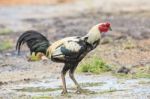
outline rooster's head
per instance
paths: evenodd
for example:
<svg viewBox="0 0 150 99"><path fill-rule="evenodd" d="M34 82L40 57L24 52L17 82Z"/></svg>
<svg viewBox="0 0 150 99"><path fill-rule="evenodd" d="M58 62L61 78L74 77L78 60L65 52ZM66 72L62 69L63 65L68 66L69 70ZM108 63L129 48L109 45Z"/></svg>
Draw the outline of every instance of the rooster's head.
<svg viewBox="0 0 150 99"><path fill-rule="evenodd" d="M110 23L106 22L104 23L100 23L96 25L93 26L89 31L89 33L83 38L87 38L87 42L91 44L95 42L96 41L100 40L101 36L102 38L104 34L110 30L111 30L111 26Z"/></svg>
<svg viewBox="0 0 150 99"><path fill-rule="evenodd" d="M100 23L94 26L90 29L89 33L93 34L94 33L101 34L102 33L103 34L107 32L113 30L111 28L111 24L107 22L103 23Z"/></svg>

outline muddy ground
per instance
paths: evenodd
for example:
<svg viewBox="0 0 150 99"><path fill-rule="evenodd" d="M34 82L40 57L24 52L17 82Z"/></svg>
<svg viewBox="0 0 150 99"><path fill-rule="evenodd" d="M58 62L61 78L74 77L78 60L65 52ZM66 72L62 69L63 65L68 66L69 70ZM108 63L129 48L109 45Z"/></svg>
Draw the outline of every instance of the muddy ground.
<svg viewBox="0 0 150 99"><path fill-rule="evenodd" d="M50 61L47 63L41 62L28 62L26 59L27 54L29 54L28 50L25 45L22 49L23 50L21 55L17 56L15 49L15 44L19 36L23 32L27 30L32 29L37 30L47 36L50 41L53 42L61 38L69 36L82 36L86 34L90 27L97 23L102 22L109 21L112 25L113 31L109 32L106 36L102 41L103 44L87 55L86 59L91 57L95 55L102 58L104 60L110 65L118 67L112 72L116 72L119 67L123 66L131 68L131 77L132 73L136 73L136 68L143 66L148 67L146 70L149 74L150 72L149 68L150 64L150 2L147 0L140 1L140 0L122 0L123 1L115 0L108 0L107 2L104 0L93 0L93 2L87 0L86 2L80 1L73 3L57 5L24 6L0 7L0 29L3 33L0 32L0 39L2 43L7 41L11 42L11 48L4 50L0 51L0 99L47 99L51 98L58 99L111 99L122 99L123 96L126 99L150 99L150 78L118 78L110 73L111 72L97 75L89 73L76 73L76 77L82 86L82 88L87 90L87 92L79 94L74 93L76 90L74 85L67 75L67 86L69 90L70 94L63 96L61 94L61 85L60 72L63 66L63 64L54 63Z"/></svg>

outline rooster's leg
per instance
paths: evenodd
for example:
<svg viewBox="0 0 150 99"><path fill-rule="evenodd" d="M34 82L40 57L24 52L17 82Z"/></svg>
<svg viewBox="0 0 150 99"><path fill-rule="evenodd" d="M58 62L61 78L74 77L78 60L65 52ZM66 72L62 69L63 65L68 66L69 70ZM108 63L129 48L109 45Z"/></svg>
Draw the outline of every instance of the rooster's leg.
<svg viewBox="0 0 150 99"><path fill-rule="evenodd" d="M66 73L69 69L69 68L65 63L65 65L62 70L61 72L61 76L62 80L63 88L62 94L66 94L67 93L66 84L65 77Z"/></svg>
<svg viewBox="0 0 150 99"><path fill-rule="evenodd" d="M70 67L69 75L71 79L72 79L75 84L77 88L77 93L81 93L82 90L80 86L76 80L74 76L74 72L78 64L73 64L75 65L72 65L71 69Z"/></svg>

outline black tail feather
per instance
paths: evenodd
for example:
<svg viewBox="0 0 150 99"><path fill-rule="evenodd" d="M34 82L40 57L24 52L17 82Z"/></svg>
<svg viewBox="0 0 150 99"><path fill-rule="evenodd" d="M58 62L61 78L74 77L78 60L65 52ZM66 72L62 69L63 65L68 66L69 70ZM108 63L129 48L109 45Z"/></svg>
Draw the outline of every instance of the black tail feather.
<svg viewBox="0 0 150 99"><path fill-rule="evenodd" d="M20 49L23 44L26 43L27 43L28 48L30 49L30 53L35 52L35 53L40 52L44 53L45 55L46 53L47 48L51 45L50 44L46 37L44 36L40 33L36 31L30 30L25 32L24 32L19 38L16 45L16 50L18 51L18 55L20 53Z"/></svg>

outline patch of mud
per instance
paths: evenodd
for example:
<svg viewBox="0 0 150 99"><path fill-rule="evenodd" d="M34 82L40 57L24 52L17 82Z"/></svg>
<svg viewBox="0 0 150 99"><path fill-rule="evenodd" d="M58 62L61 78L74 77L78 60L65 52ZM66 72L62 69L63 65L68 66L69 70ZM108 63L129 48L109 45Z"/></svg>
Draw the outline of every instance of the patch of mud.
<svg viewBox="0 0 150 99"><path fill-rule="evenodd" d="M29 68L25 67L23 68L19 66L8 64L2 64L0 68L0 73L4 72L8 72L22 70L27 70Z"/></svg>
<svg viewBox="0 0 150 99"><path fill-rule="evenodd" d="M58 73L59 73L60 69L61 70L60 66L61 68L60 64L55 64L50 61L46 63L42 62L43 61L35 62L28 62L26 58L21 56L19 57L13 56L9 57L11 56L4 56L2 57L6 59L3 59L3 61L0 65L0 72L1 70L0 76L1 74L0 78L0 82L13 82L24 81L24 79L37 79L45 77L49 76L48 77L52 76L57 77L57 75L52 75L55 73L53 72ZM41 68L42 66L42 70Z"/></svg>
<svg viewBox="0 0 150 99"><path fill-rule="evenodd" d="M138 97L140 96L141 98L148 99L150 92L150 86L148 84L150 81L149 79L118 79L108 75L100 75L102 76L96 75L87 75L79 74L81 75L77 75L77 77L78 81L82 81L81 85L84 90L86 90L81 94L77 94L75 93L76 89L70 78L67 77L67 85L69 93L68 95L62 96L60 94L62 90L60 84L61 84L61 80L53 78L48 78L36 81L28 82L27 83L13 84L13 86L5 85L7 86L1 86L1 91L0 95L3 97L7 97L8 96L4 96L9 93L11 97L13 94L13 97L19 97L24 96L33 98L34 97L49 97L61 99L61 98L65 98L77 99L75 98L83 99L83 97L89 99L96 99L110 97L115 98L113 99L120 97L127 97L128 99ZM9 88L9 92L7 91ZM143 83L148 83L146 84ZM92 82L91 80L92 78ZM131 95L132 93L132 97ZM143 95L144 93L144 97Z"/></svg>

